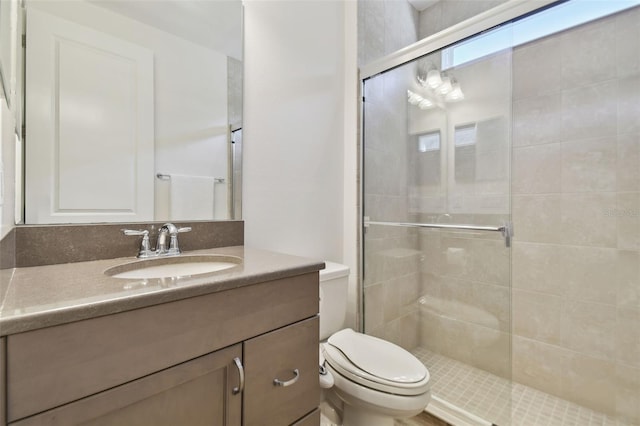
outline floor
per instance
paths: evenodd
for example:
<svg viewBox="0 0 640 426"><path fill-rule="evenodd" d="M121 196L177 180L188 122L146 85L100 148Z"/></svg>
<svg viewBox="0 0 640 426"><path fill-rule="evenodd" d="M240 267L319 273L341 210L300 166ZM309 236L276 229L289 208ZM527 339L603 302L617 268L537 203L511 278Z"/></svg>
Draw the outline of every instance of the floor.
<svg viewBox="0 0 640 426"><path fill-rule="evenodd" d="M427 366L431 375L431 389L433 394L462 409L499 426L632 426L627 423L618 422L613 418L526 386L511 382L503 378L435 353L423 348L416 348L412 353ZM432 423L407 423L407 425L419 425Z"/></svg>
<svg viewBox="0 0 640 426"><path fill-rule="evenodd" d="M447 423L427 413L422 413L415 417L409 419L397 420L395 422L395 426L452 426Z"/></svg>
<svg viewBox="0 0 640 426"><path fill-rule="evenodd" d="M421 414L412 418L399 420L395 420L395 426L453 426L427 413L421 413ZM338 426L323 415L321 413L321 421L320 426Z"/></svg>

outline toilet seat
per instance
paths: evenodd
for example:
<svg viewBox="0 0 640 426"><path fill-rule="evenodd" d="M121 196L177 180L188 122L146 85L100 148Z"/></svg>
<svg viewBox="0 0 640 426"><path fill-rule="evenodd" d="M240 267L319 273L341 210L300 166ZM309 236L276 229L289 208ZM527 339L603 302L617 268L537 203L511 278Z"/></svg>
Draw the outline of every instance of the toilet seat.
<svg viewBox="0 0 640 426"><path fill-rule="evenodd" d="M346 378L369 388L392 394L403 395L418 395L429 391L429 373L425 366L411 354L402 348L389 342L348 329L344 329L332 335L323 346L323 352L326 360L334 370Z"/></svg>

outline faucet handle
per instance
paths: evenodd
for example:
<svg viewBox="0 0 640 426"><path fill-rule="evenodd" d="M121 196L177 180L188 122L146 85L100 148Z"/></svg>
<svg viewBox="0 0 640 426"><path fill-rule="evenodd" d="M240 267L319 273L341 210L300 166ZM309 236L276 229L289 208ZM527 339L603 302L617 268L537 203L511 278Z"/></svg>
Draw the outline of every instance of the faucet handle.
<svg viewBox="0 0 640 426"><path fill-rule="evenodd" d="M122 229L123 233L128 236L141 236L139 235L147 236L149 235L149 231L147 230L136 230L126 229Z"/></svg>
<svg viewBox="0 0 640 426"><path fill-rule="evenodd" d="M182 252L181 251L178 244L178 238L177 234L180 233L189 232L193 229L190 227L182 227L180 228L176 228L175 230L176 232L170 234L170 243L168 253L168 255L178 255Z"/></svg>
<svg viewBox="0 0 640 426"><path fill-rule="evenodd" d="M183 227L179 228L177 227L172 223L165 223L160 229L160 231L164 231L168 233L169 235L173 235L178 233L187 232L191 231L193 229L190 227Z"/></svg>
<svg viewBox="0 0 640 426"><path fill-rule="evenodd" d="M147 258L153 256L154 254L150 247L149 234L149 230L138 230L122 229L123 233L128 236L138 236L142 235L143 237L137 258Z"/></svg>

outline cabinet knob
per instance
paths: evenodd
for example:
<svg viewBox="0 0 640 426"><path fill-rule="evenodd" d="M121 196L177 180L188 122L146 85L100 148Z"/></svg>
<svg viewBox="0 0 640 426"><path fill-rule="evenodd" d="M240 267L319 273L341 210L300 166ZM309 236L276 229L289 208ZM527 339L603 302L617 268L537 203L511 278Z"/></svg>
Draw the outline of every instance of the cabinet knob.
<svg viewBox="0 0 640 426"><path fill-rule="evenodd" d="M298 368L293 370L294 376L292 379L286 381L282 381L276 378L273 382L275 386L279 386L284 387L290 386L294 384L298 381L300 376Z"/></svg>

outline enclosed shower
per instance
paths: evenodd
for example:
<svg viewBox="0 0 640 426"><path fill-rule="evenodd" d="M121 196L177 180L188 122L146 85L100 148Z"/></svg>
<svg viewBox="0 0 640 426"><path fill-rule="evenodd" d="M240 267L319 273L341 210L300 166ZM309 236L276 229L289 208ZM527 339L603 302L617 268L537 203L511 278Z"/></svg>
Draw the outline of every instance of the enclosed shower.
<svg viewBox="0 0 640 426"><path fill-rule="evenodd" d="M431 371L433 400L428 410L453 424L490 425L640 425L640 6L638 1L571 1L562 2L536 1L509 2L362 68L362 302L364 332L396 343L415 354Z"/></svg>

